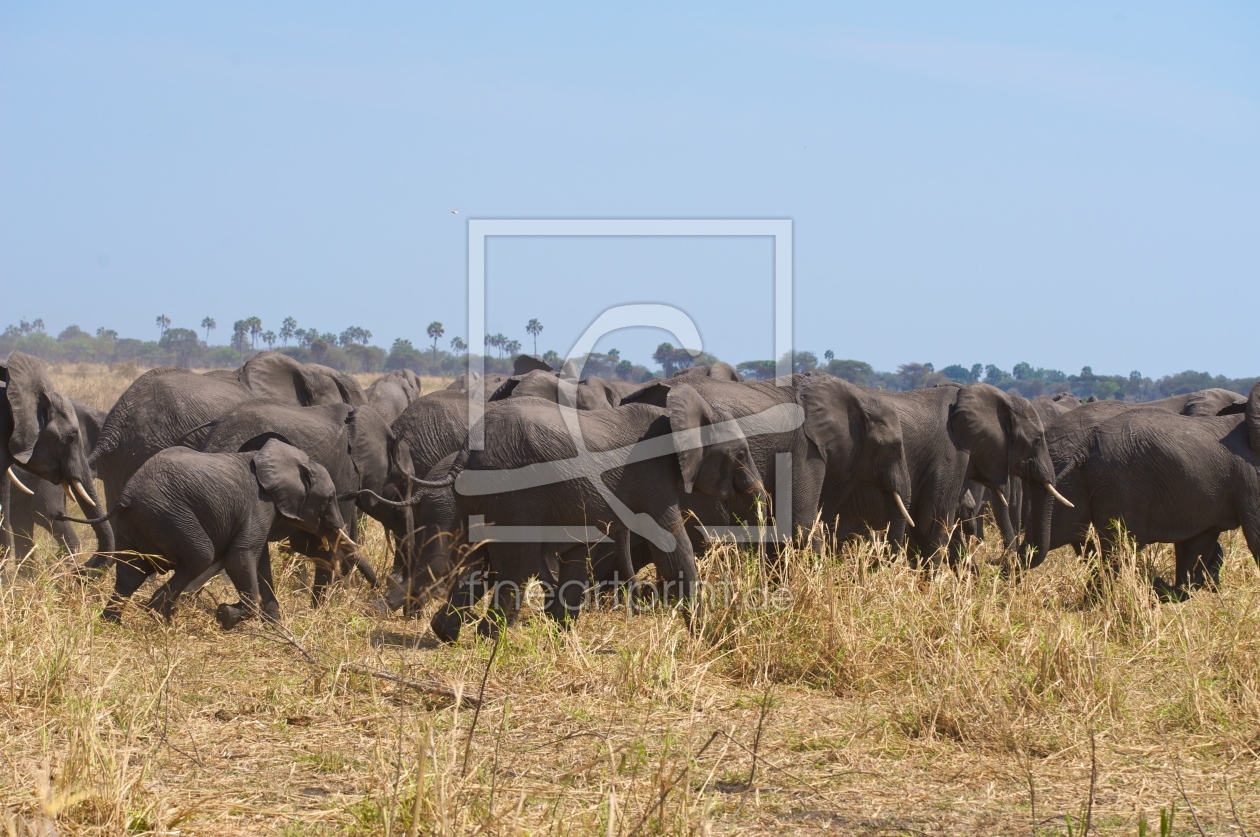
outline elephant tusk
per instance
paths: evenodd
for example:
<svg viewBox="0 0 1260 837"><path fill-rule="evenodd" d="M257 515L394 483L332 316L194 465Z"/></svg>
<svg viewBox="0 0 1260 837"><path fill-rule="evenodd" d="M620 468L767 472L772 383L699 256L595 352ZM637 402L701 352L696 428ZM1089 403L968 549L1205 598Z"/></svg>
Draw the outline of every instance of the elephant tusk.
<svg viewBox="0 0 1260 837"><path fill-rule="evenodd" d="M1074 508L1074 504L1068 500L1050 483L1046 481L1045 486L1049 493L1057 500L1064 505L1070 508Z"/></svg>
<svg viewBox="0 0 1260 837"><path fill-rule="evenodd" d="M34 495L33 491L21 482L15 473L11 465L7 471L8 479L21 491L29 495Z"/></svg>
<svg viewBox="0 0 1260 837"><path fill-rule="evenodd" d="M75 479L72 484L76 494L78 495L81 501L81 505L85 504L93 510L97 510L97 507L81 482Z"/></svg>
<svg viewBox="0 0 1260 837"><path fill-rule="evenodd" d="M1009 507L1009 504L1001 489L997 488L993 488L992 491L995 496L1001 503L1005 507Z"/></svg>
<svg viewBox="0 0 1260 837"><path fill-rule="evenodd" d="M68 483L63 482L62 485L67 507L68 507L75 502L75 498Z"/></svg>
<svg viewBox="0 0 1260 837"><path fill-rule="evenodd" d="M907 509L899 492L893 492L893 497L899 510L911 528L915 527L914 521Z"/></svg>
<svg viewBox="0 0 1260 837"><path fill-rule="evenodd" d="M336 545L340 545L343 540L355 551L359 551L359 546L344 530L344 528L339 528L337 531L338 538L337 539Z"/></svg>

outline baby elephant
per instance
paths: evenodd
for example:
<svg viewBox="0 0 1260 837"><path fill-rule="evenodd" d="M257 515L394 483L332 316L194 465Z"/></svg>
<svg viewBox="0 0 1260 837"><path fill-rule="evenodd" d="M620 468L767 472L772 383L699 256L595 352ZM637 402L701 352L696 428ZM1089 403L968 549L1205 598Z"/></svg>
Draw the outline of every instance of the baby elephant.
<svg viewBox="0 0 1260 837"><path fill-rule="evenodd" d="M242 599L236 605L221 604L215 616L225 630L259 611L267 618L279 620L279 610L273 587L268 541L293 526L336 543L337 558L358 549L345 533L334 484L326 470L297 448L273 438L257 451L238 453L205 453L180 447L168 448L153 456L132 476L107 519L115 518L117 559L115 591L102 617L116 622L127 599L155 572L175 571L146 605L169 620L176 600L186 588L196 589L224 569Z"/></svg>

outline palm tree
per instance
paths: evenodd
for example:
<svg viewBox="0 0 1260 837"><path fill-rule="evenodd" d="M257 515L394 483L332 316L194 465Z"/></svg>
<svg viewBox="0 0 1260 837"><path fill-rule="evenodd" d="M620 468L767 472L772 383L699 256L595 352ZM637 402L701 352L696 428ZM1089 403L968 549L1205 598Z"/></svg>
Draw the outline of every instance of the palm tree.
<svg viewBox="0 0 1260 837"><path fill-rule="evenodd" d="M824 352L824 359L829 363L834 359L835 355L832 350L829 349Z"/></svg>
<svg viewBox="0 0 1260 837"><path fill-rule="evenodd" d="M453 352L457 354L461 353L467 349L467 344L460 336L456 336L451 339L450 344Z"/></svg>
<svg viewBox="0 0 1260 837"><path fill-rule="evenodd" d="M159 328L159 339L165 335L171 324L171 320L166 314L160 314L155 318L155 323Z"/></svg>
<svg viewBox="0 0 1260 837"><path fill-rule="evenodd" d="M246 321L251 340L251 348L256 348L257 338L261 335L263 330L260 318L256 317L248 317Z"/></svg>
<svg viewBox="0 0 1260 837"><path fill-rule="evenodd" d="M519 354L521 347L520 341L511 340L504 343L504 349L506 354L510 356Z"/></svg>
<svg viewBox="0 0 1260 837"><path fill-rule="evenodd" d="M534 318L527 323L526 330L533 338L534 354L537 354L537 336L543 331L544 326L538 319Z"/></svg>
<svg viewBox="0 0 1260 837"><path fill-rule="evenodd" d="M217 325L216 321L211 317L206 316L201 322L201 327L206 330L206 344L209 345L209 339L210 331L215 329Z"/></svg>
<svg viewBox="0 0 1260 837"><path fill-rule="evenodd" d="M270 350L278 338L274 331L268 330L262 334L262 339L267 345Z"/></svg>
<svg viewBox="0 0 1260 837"><path fill-rule="evenodd" d="M286 347L289 340L295 336L297 332L297 322L293 317L289 316L283 320L281 329L279 335L283 342L282 345Z"/></svg>
<svg viewBox="0 0 1260 837"><path fill-rule="evenodd" d="M36 318L31 324L34 331L43 333L45 329L44 321L40 318ZM169 326L169 319L167 323Z"/></svg>
<svg viewBox="0 0 1260 837"><path fill-rule="evenodd" d="M436 364L437 340L444 335L444 328L442 323L438 321L433 321L427 326L426 333L433 341L433 363Z"/></svg>

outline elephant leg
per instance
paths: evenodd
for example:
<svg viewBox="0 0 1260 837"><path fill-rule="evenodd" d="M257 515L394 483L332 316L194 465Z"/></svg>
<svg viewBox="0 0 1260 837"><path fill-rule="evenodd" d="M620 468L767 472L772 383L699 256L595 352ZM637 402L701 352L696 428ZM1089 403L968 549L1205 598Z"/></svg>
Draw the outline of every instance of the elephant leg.
<svg viewBox="0 0 1260 837"><path fill-rule="evenodd" d="M243 619L257 615L260 611L259 598L258 558L259 550L256 544L234 544L224 559L224 570L242 599L235 605L220 604L216 612L216 618L224 630L230 630Z"/></svg>
<svg viewBox="0 0 1260 837"><path fill-rule="evenodd" d="M486 615L479 624L478 631L482 636L494 637L500 627L509 627L517 622L525 588L531 578L537 577L546 584L553 578L546 563L542 544L490 544L489 563L495 580L491 589L491 600Z"/></svg>
<svg viewBox="0 0 1260 837"><path fill-rule="evenodd" d="M114 590L110 600L102 614L104 620L119 623L123 606L154 572L155 568L147 560L135 555L128 555L117 560L115 566L116 577Z"/></svg>
<svg viewBox="0 0 1260 837"><path fill-rule="evenodd" d="M23 495L18 500L14 494L15 501L11 509L7 507L4 511L9 520L12 530L15 560L22 560L31 553L35 545L35 529L36 525L33 502L36 498ZM31 481L31 477L26 477L27 481ZM10 509L12 513L10 518Z"/></svg>
<svg viewBox="0 0 1260 837"><path fill-rule="evenodd" d="M211 561L197 562L180 561L171 576L153 595L146 604L146 608L156 613L169 623L172 618L175 605L186 588L210 565Z"/></svg>
<svg viewBox="0 0 1260 837"><path fill-rule="evenodd" d="M74 555L80 552L81 544L72 524L63 520L56 520L51 522L50 526L53 536L64 548L68 554Z"/></svg>
<svg viewBox="0 0 1260 837"><path fill-rule="evenodd" d="M264 618L274 622L280 623L280 611L275 589L269 544L264 543L257 558L257 570L259 591L262 604L261 610Z"/></svg>
<svg viewBox="0 0 1260 837"><path fill-rule="evenodd" d="M1174 586L1170 587L1160 579L1154 579L1162 601L1182 601L1194 590L1202 588L1209 579L1214 587L1219 580L1219 571L1225 555L1218 539L1219 531L1210 530L1175 545L1176 565L1176 574Z"/></svg>
<svg viewBox="0 0 1260 837"><path fill-rule="evenodd" d="M558 585L551 600L548 612L557 622L566 627L578 618L583 598L588 588L589 570L588 554L585 547L577 547L566 550L559 557ZM630 564L628 536L625 540L624 561L626 565ZM620 542L617 549L619 562L623 560ZM625 572L624 567L620 567L621 573Z"/></svg>
<svg viewBox="0 0 1260 837"><path fill-rule="evenodd" d="M472 621L474 607L488 592L486 564L479 560L465 569L453 584L445 600L434 615L430 624L434 634L439 640L448 643L456 641L464 624Z"/></svg>

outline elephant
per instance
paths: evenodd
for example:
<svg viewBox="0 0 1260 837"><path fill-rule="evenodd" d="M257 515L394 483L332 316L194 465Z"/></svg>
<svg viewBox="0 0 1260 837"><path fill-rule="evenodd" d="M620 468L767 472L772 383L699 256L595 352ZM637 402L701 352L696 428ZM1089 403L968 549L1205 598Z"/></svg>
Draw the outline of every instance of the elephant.
<svg viewBox="0 0 1260 837"><path fill-rule="evenodd" d="M1237 394L1215 389L1137 405L1098 401L1060 417L1047 429L1047 442L1062 493L1074 504L1074 508L1054 508L1035 487L1030 492L1033 510L1020 552L1022 568L1035 568L1056 548L1070 544L1081 555L1087 547L1089 527L1093 525L1106 554L1115 547L1112 521L1119 521L1140 545L1167 542L1175 544L1176 576L1172 587L1157 578L1156 585L1164 599L1180 599L1217 576L1223 556L1218 534L1241 525L1253 554L1257 554L1256 522L1247 516L1260 495L1255 494L1255 453L1260 447L1260 389L1254 387L1242 405L1237 404Z"/></svg>
<svg viewBox="0 0 1260 837"><path fill-rule="evenodd" d="M696 375L678 379L654 380L622 399L621 405L642 403L664 408L671 388L684 385L693 389L710 407L730 413L741 424L757 470L774 499L774 513L782 518L788 512L792 523L784 537L808 537L815 519L826 466L825 458L804 428L807 413L801 399L812 380L802 374L774 381L734 382ZM756 519L756 510L746 503L741 506L713 506L708 513L697 513L702 525L744 524ZM784 489L790 490L791 501L779 505ZM778 486L780 474L784 476L784 486Z"/></svg>
<svg viewBox="0 0 1260 837"><path fill-rule="evenodd" d="M447 386L447 390L466 393L471 390L486 392L492 392L501 384L507 380L508 376L494 373L483 376L470 376L466 373L460 376Z"/></svg>
<svg viewBox="0 0 1260 837"><path fill-rule="evenodd" d="M746 379L731 365L720 360L710 365L703 365L686 367L677 371L669 377L676 379L697 376L708 377L720 380L735 382L741 382Z"/></svg>
<svg viewBox="0 0 1260 837"><path fill-rule="evenodd" d="M2 530L5 553L12 556L15 552L12 488L33 496L34 490L24 484L15 472L18 467L69 492L72 488L82 503L94 510L103 511L104 506L97 494L93 475L81 439L81 427L73 402L64 394L56 392L42 362L32 356L14 351L0 365L0 379L5 385L0 394L0 467L6 475L0 482L0 512L5 516ZM102 522L93 527L101 550L114 549L113 533L108 523Z"/></svg>
<svg viewBox="0 0 1260 837"><path fill-rule="evenodd" d="M18 466L14 470L20 481L34 492L31 496L21 491L13 493L11 510L16 554L25 555L33 548L35 527L45 528L68 553L74 554L80 551L79 538L73 527L65 521L58 520L58 516L66 511L67 495L62 489ZM71 398L79 426L79 441L85 456L94 446L98 438L106 413ZM91 513L94 509L84 508L85 513Z"/></svg>
<svg viewBox="0 0 1260 837"><path fill-rule="evenodd" d="M419 528L409 529L403 514L380 518L395 542L395 558L390 578L391 586L383 603L389 611L407 605L408 613L417 608L437 586L449 583L451 574L458 571L452 552L460 525L452 489L448 486L440 489L418 487L415 497L424 502L416 507L420 512L415 521ZM443 390L417 398L393 423L391 428L395 436L410 452L413 473L435 480L450 472L454 455L468 443L468 396L462 392ZM386 499L397 501L404 499L406 492L392 485L384 493Z"/></svg>
<svg viewBox="0 0 1260 837"><path fill-rule="evenodd" d="M582 410L610 409L616 406L621 398L602 378L594 377L577 382L562 378L553 373L533 371L520 375L515 375L505 380L487 397L487 401L497 401L512 397L536 397Z"/></svg>
<svg viewBox="0 0 1260 837"><path fill-rule="evenodd" d="M416 399L422 394L422 386L419 378L414 372L404 369L396 369L374 382L366 392L367 401L387 423L391 423Z"/></svg>
<svg viewBox="0 0 1260 837"><path fill-rule="evenodd" d="M897 410L911 479L909 514L915 523L905 545L914 566L926 559L936 560L949 546L949 561L956 564L962 553L961 531L957 528L969 482L978 484L1000 496L1010 476L1054 489L1055 474L1046 446L1042 422L1029 401L984 383L963 386L951 384L906 392L863 391ZM839 535L850 539L889 525L894 516L887 502L866 485L830 479L829 475L823 499L823 519L837 522ZM998 523L1008 544L1014 540L1006 504L999 500Z"/></svg>
<svg viewBox="0 0 1260 837"><path fill-rule="evenodd" d="M172 575L154 594L146 606L169 620L179 595L225 570L241 598L237 604L219 604L215 617L224 629L232 629L243 619L259 614L274 621L280 621L267 542L295 528L318 538L334 540L336 549L358 550L346 533L335 484L326 470L298 449L273 437L256 450L228 453L208 453L181 447L167 448L147 460L134 474L107 515L90 522L99 523L112 519L117 532L118 559L114 593L102 616L108 621L120 621L123 605L153 573L171 571Z"/></svg>
<svg viewBox="0 0 1260 837"><path fill-rule="evenodd" d="M454 492L460 520L481 514L493 535L494 527L587 527L613 537L627 556L631 529L645 539L666 589L684 602L691 599L698 579L691 542L684 536L683 497L697 492L726 503L767 496L747 441L731 414L712 407L691 386L676 383L665 392L665 408L637 402L610 410L571 412L588 455L580 455L563 412L554 403L538 398L512 398L489 405L483 417L485 449L474 451L466 446L454 456L450 473L456 475ZM481 545L496 590L492 608L510 621L515 615L515 592L531 577L549 578L545 558L548 551L559 551L558 588L547 611L564 625L576 617L587 581L587 549L585 543L572 544L571 535L562 536L567 548L555 547L555 530L517 542L514 537ZM434 618L435 634L446 641L456 638L467 610L452 599Z"/></svg>
<svg viewBox="0 0 1260 837"><path fill-rule="evenodd" d="M159 367L142 374L125 391L107 415L99 441L88 457L103 481L107 500L111 503L145 461L163 449L177 445L200 447L212 421L237 405L254 398L267 398L299 406L345 403L358 407L367 403L362 391L350 377L315 364L302 364L278 352L261 352L243 365L232 379L220 374L199 375L181 367ZM87 566L97 569L107 560L98 554Z"/></svg>
<svg viewBox="0 0 1260 837"><path fill-rule="evenodd" d="M413 471L409 446L398 441L382 417L370 406L352 407L347 404L298 407L266 400L251 400L239 404L211 423L208 436L198 449L208 453L225 453L258 450L268 439L277 438L297 448L327 470L339 495L347 495L368 488L381 495L392 479L404 487ZM315 560L316 570L312 591L313 603L321 602L333 577L335 567L327 544L310 532L295 526L279 537L288 537L292 549ZM339 509L351 540L359 540L355 500L341 499ZM398 512L364 497L358 501L358 508L373 517L390 517ZM365 563L358 565L370 584L376 585L375 573Z"/></svg>

